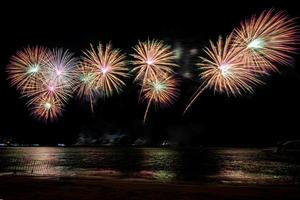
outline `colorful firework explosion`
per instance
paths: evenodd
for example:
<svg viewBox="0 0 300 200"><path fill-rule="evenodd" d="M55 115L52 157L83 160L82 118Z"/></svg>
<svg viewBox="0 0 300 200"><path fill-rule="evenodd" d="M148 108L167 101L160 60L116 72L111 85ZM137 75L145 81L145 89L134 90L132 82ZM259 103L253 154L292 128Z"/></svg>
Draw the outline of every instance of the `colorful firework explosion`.
<svg viewBox="0 0 300 200"><path fill-rule="evenodd" d="M216 44L210 42L210 47L205 48L204 51L208 57L200 57L202 60L202 62L198 64L201 70L200 76L203 82L196 92L193 96L190 103L186 108L184 112L186 112L192 104L198 97L206 88L210 88L214 90L214 92L226 93L228 95L242 95L243 92L248 92L253 93L253 88L254 86L262 83L258 78L256 73L245 65L249 65L243 61L243 50L232 45L232 34L226 38L225 43L220 36Z"/></svg>
<svg viewBox="0 0 300 200"><path fill-rule="evenodd" d="M177 66L176 62L175 64L176 59L175 52L171 50L170 46L165 45L163 41L153 40L148 40L144 42L139 42L134 48L135 54L132 54L134 61L132 62L135 67L132 71L136 73L135 81L142 81L142 89L147 79L157 79L160 74L173 74L173 68Z"/></svg>
<svg viewBox="0 0 300 200"><path fill-rule="evenodd" d="M243 55L245 63L251 63L251 67L255 67L257 71L268 74L274 71L278 71L276 64L285 65L289 65L293 60L292 55L296 50L296 45L299 41L299 26L295 24L295 19L290 18L284 11L275 12L273 9L263 12L258 16L252 16L250 20L246 20L241 23L240 27L234 30L234 44L238 47L242 47L245 51Z"/></svg>
<svg viewBox="0 0 300 200"><path fill-rule="evenodd" d="M42 78L42 72L45 67L49 61L49 50L46 48L38 46L33 47L28 47L16 52L16 54L12 56L10 62L7 67L8 77L12 86L14 86L24 94L34 85L36 81Z"/></svg>
<svg viewBox="0 0 300 200"><path fill-rule="evenodd" d="M67 51L63 51L63 49L55 49L51 51L42 47L26 48L22 51L18 51L9 64L7 70L12 84L21 90L22 95L28 98L28 105L36 117L45 121L53 121L58 116L59 116L63 106L72 95L75 76L74 70L77 65L77 59L72 56L74 55Z"/></svg>
<svg viewBox="0 0 300 200"><path fill-rule="evenodd" d="M45 121L43 122L53 121L59 117L62 113L63 109L63 104L59 100L54 97L50 96L38 96L32 103L30 107L31 113L33 116L40 120Z"/></svg>
<svg viewBox="0 0 300 200"><path fill-rule="evenodd" d="M83 60L84 60L84 66L87 70L89 74L92 74L91 84L94 89L100 92L103 96L107 97L111 96L115 92L119 93L122 91L122 87L125 86L123 79L128 77L128 70L126 66L125 55L121 53L120 49L112 49L111 42L104 47L100 42L96 50L91 45L91 50L84 52L85 56Z"/></svg>
<svg viewBox="0 0 300 200"><path fill-rule="evenodd" d="M104 97L112 96L114 92L119 93L122 91L122 87L125 86L124 79L128 77L127 63L125 59L125 54L122 54L119 49L113 49L111 43L103 46L100 42L96 50L91 45L91 49L84 52L84 57L80 67L77 72L79 79L79 83L76 87L77 95L81 97L88 97L91 104L91 109L93 110L94 97L99 94Z"/></svg>
<svg viewBox="0 0 300 200"><path fill-rule="evenodd" d="M163 76L159 79L155 79L157 78L152 79L148 79L142 91L144 100L147 101L147 107L144 116L144 124L146 121L147 115L151 104L153 103L154 105L163 107L164 106L170 106L176 99L178 97L179 91L177 88L178 84L175 78L171 76Z"/></svg>

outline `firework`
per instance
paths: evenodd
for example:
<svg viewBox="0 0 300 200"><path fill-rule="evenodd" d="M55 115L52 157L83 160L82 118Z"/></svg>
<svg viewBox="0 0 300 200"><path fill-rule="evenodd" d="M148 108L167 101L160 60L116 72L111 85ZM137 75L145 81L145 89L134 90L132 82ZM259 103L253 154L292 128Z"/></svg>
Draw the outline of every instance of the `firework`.
<svg viewBox="0 0 300 200"><path fill-rule="evenodd" d="M96 50L91 45L91 50L84 52L85 56L83 60L84 60L84 68L87 68L83 70L88 72L84 78L85 78L92 77L91 82L91 87L98 91L106 97L111 96L115 92L119 93L122 91L122 87L125 86L123 79L128 77L128 70L126 66L125 55L121 53L120 49L112 49L112 45L110 43L105 46L99 43L99 44Z"/></svg>
<svg viewBox="0 0 300 200"><path fill-rule="evenodd" d="M245 92L253 93L253 87L258 84L262 83L258 78L256 73L246 66L250 63L244 63L243 58L243 53L244 53L242 49L232 45L232 34L226 38L224 43L220 36L216 44L210 42L210 47L205 48L204 51L208 57L199 57L203 60L198 65L202 71L200 74L200 76L203 82L200 86L196 92L192 97L190 102L186 108L184 112L185 113L202 92L207 88L213 89L214 92L225 93L228 95L234 95L234 96L243 94Z"/></svg>
<svg viewBox="0 0 300 200"><path fill-rule="evenodd" d="M45 121L52 121L61 114L63 106L67 103L68 99L72 97L74 83L76 75L75 71L77 64L77 59L68 50L64 51L63 49L53 49L49 54L49 58L48 62L45 66L41 71L41 77L35 81L31 88L27 93L27 97L29 97L28 105L32 108L32 113L36 115L38 119L42 119Z"/></svg>
<svg viewBox="0 0 300 200"><path fill-rule="evenodd" d="M32 48L28 48L17 52L12 58L7 70L9 74L9 79L11 80L11 84L21 90L22 95L28 98L28 105L36 117L45 121L53 121L58 116L59 116L63 106L71 96L75 78L74 68L76 67L77 61L72 54L67 51L63 51L63 49L55 49L51 51L42 47L36 47Z"/></svg>
<svg viewBox="0 0 300 200"><path fill-rule="evenodd" d="M57 99L62 102L67 102L68 97L70 97L73 91L75 79L77 75L75 71L77 64L77 59L73 55L73 54L68 52L68 50L64 51L61 49L54 49L50 54L48 62L45 67L41 69L41 74L40 78L35 81L35 83L30 86L30 92L27 92L27 96L34 99L35 97L40 98L37 96L51 96Z"/></svg>
<svg viewBox="0 0 300 200"><path fill-rule="evenodd" d="M148 40L144 42L139 42L134 48L135 54L132 55L134 59L133 64L135 66L133 70L136 74L135 81L142 81L142 89L145 84L147 79L157 79L162 74L173 74L173 68L176 66L175 61L176 59L175 52L173 52L169 46L165 45L162 41L154 40Z"/></svg>
<svg viewBox="0 0 300 200"><path fill-rule="evenodd" d="M111 96L114 92L119 93L122 91L122 87L126 85L123 79L128 77L128 70L126 66L125 55L118 49L113 49L111 43L103 46L100 42L98 46L95 50L92 45L91 49L84 52L84 57L82 62L79 68L76 73L79 79L78 83L75 87L77 91L77 96L82 97L88 97L91 104L91 108L93 112L93 103L95 96L100 95L107 97Z"/></svg>
<svg viewBox="0 0 300 200"><path fill-rule="evenodd" d="M177 88L177 82L175 78L171 76L161 76L160 80L156 78L147 80L142 92L143 94L143 99L148 102L146 110L144 116L144 123L145 123L150 106L153 103L155 105L163 107L164 106L170 106L176 99L178 95L179 91Z"/></svg>
<svg viewBox="0 0 300 200"><path fill-rule="evenodd" d="M60 116L62 112L63 108L63 104L56 98L52 96L37 96L39 97L34 99L36 100L33 103L32 101L31 109L31 113L38 119L45 121L45 122L52 121Z"/></svg>
<svg viewBox="0 0 300 200"><path fill-rule="evenodd" d="M44 97L44 99L52 98L57 100L61 102L61 104L63 103L67 103L68 100L71 96L72 98L72 92L71 88L67 87L67 86L56 81L51 79L49 80L41 80L37 83L37 87L34 88L36 89L32 89L28 96L30 100L28 101L28 105L33 104L31 103L35 102L42 97Z"/></svg>
<svg viewBox="0 0 300 200"><path fill-rule="evenodd" d="M92 112L93 112L93 108L94 98L97 93L96 89L94 88L93 87L93 83L95 78L95 74L93 74L87 65L83 62L82 62L77 70L78 77L79 79L76 85L75 86L75 90L77 91L77 95L79 98L83 98L88 97L88 99L90 102L90 104Z"/></svg>
<svg viewBox="0 0 300 200"><path fill-rule="evenodd" d="M51 51L51 52L49 61L44 73L45 79L54 81L57 83L56 84L65 86L65 88L69 88L71 89L74 85L75 80L76 82L76 75L77 77L76 69L78 62L77 58L75 58L73 53L71 53L67 50L59 49L55 49Z"/></svg>
<svg viewBox="0 0 300 200"><path fill-rule="evenodd" d="M244 63L251 63L251 67L255 67L256 70L267 74L273 71L278 71L276 64L289 65L293 60L291 56L296 50L295 46L299 40L299 28L296 24L294 19L292 19L282 11L276 12L272 10L262 12L259 16L252 16L251 20L246 20L241 23L240 27L234 30L235 37L234 42L236 46L241 47L245 50L244 57Z"/></svg>
<svg viewBox="0 0 300 200"><path fill-rule="evenodd" d="M14 86L23 93L26 93L28 90L28 88L32 88L32 86L36 84L34 83L41 78L43 69L47 64L49 60L49 52L47 48L37 46L35 47L31 47L25 48L21 51L17 51L15 55L12 56L9 65L7 66L8 78L10 81L12 86Z"/></svg>

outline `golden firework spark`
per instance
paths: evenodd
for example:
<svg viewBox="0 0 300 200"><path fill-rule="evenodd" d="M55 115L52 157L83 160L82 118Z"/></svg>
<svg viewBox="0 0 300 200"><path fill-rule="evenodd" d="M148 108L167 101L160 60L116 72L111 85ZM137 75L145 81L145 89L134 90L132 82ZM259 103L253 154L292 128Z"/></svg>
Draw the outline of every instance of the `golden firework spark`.
<svg viewBox="0 0 300 200"><path fill-rule="evenodd" d="M93 74L87 65L83 62L82 62L77 70L77 72L79 80L78 81L76 85L75 83L75 91L77 91L77 93L76 95L80 98L88 98L88 99L90 102L90 104L92 112L93 112L93 108L94 98L97 93L96 89L94 88L93 87L93 83L95 78L95 74Z"/></svg>
<svg viewBox="0 0 300 200"><path fill-rule="evenodd" d="M133 72L137 72L136 73L135 81L142 81L142 89L145 84L147 79L157 79L162 74L173 74L173 68L178 65L175 64L176 59L175 52L171 50L170 46L165 45L163 41L155 40L149 40L142 42L139 41L137 45L133 48L136 53L132 54L134 61L132 62L134 66Z"/></svg>
<svg viewBox="0 0 300 200"><path fill-rule="evenodd" d="M205 48L204 51L208 57L200 57L202 60L202 62L198 64L201 70L200 76L203 82L200 86L196 92L192 97L190 102L186 108L184 112L185 113L202 92L207 88L213 89L214 92L225 93L228 95L241 95L245 92L253 93L253 87L258 84L263 83L258 79L257 74L248 67L249 63L245 63L243 59L243 50L240 48L232 45L232 34L226 38L225 43L220 36L216 44L216 45L210 41L210 47Z"/></svg>
<svg viewBox="0 0 300 200"><path fill-rule="evenodd" d="M128 77L127 63L125 59L125 54L122 54L119 49L113 49L111 43L110 43L105 46L103 46L100 42L96 50L91 45L91 49L84 52L84 58L76 72L79 79L78 84L74 85L77 92L77 96L82 97L80 98L88 97L91 105L91 109L93 112L93 108L94 98L99 94L104 97L112 96L114 92L119 93L122 91L122 87L126 85L123 79Z"/></svg>
<svg viewBox="0 0 300 200"><path fill-rule="evenodd" d="M40 46L36 46L34 47L29 47L22 50L16 52L16 54L12 56L10 62L7 67L8 77L10 81L12 86L14 86L24 94L28 91L28 88L32 88L32 85L34 85L36 80L40 79L42 75L42 71L45 67L49 61L49 53L48 49Z"/></svg>
<svg viewBox="0 0 300 200"><path fill-rule="evenodd" d="M32 104L31 107L31 112L37 119L42 120L45 122L52 121L56 119L61 115L63 108L63 104L56 98L52 96L38 96Z"/></svg>
<svg viewBox="0 0 300 200"><path fill-rule="evenodd" d="M85 57L83 58L84 62L84 72L87 72L87 74L83 74L93 77L92 78L90 83L92 88L98 91L105 97L109 97L115 92L119 93L122 91L122 87L125 86L123 79L128 77L128 70L126 66L127 64L125 60L125 54L122 54L119 49L113 49L111 43L110 43L105 46L103 46L100 42L96 50L91 45L91 50L84 51ZM84 76L84 79L89 77Z"/></svg>
<svg viewBox="0 0 300 200"><path fill-rule="evenodd" d="M54 99L57 101L61 102L62 103L60 104L67 103L68 99L72 97L72 88L66 87L66 85L50 79L51 80L44 80L37 82L35 89L32 89L30 93L29 93L27 97L31 98L30 99L28 102L28 106L32 104L42 97L44 98L42 99Z"/></svg>
<svg viewBox="0 0 300 200"><path fill-rule="evenodd" d="M243 21L240 26L234 30L234 42L236 46L241 47L246 51L243 55L245 63L252 63L250 67L255 67L257 71L267 74L274 71L278 71L276 64L287 65L291 64L293 59L291 55L297 50L295 46L299 41L299 28L294 19L290 18L285 12L281 11L275 12L273 9L262 12L259 16L252 16L251 19Z"/></svg>
<svg viewBox="0 0 300 200"><path fill-rule="evenodd" d="M146 110L144 116L144 124L146 121L147 115L151 104L153 103L154 105L161 106L170 106L176 99L178 97L179 91L177 88L178 85L176 80L174 77L165 75L166 76L162 76L158 79L156 78L147 80L142 92L143 94L143 99L147 101L148 102Z"/></svg>
<svg viewBox="0 0 300 200"><path fill-rule="evenodd" d="M45 48L36 46L38 47L30 48L30 47L16 53L16 55L12 57L11 61L7 68L12 85L14 85L21 90L23 96L27 97L29 99L27 104L32 111L32 113L37 115L36 117L46 121L50 120L51 121L58 116L63 106L71 96L72 95L75 75L74 70L77 64L77 59L72 56L74 55L67 51L63 51L63 49L54 49L52 52Z"/></svg>

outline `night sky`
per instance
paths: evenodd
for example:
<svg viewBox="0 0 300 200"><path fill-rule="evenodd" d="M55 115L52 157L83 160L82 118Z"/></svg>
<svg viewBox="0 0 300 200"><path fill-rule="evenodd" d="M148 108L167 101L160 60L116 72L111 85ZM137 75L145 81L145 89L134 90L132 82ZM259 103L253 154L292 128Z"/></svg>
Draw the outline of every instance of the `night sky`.
<svg viewBox="0 0 300 200"><path fill-rule="evenodd" d="M60 4L49 1L44 3L28 4L11 3L11 5L1 5L0 19L1 29L1 61L0 76L1 108L0 137L12 137L16 142L49 144L62 143L74 143L78 136L79 132L116 133L128 134L132 140L141 137L147 138L154 143L166 138L179 141L185 145L204 144L218 145L263 144L275 144L279 141L300 138L300 124L299 120L300 106L300 55L295 55L295 63L291 66L281 66L281 74L275 74L264 79L265 85L257 87L254 95L245 95L241 97L227 97L223 95L215 94L211 90L207 90L196 102L189 111L186 116L182 117L182 113L190 98L201 82L197 78L198 72L194 64L198 61L197 56L190 56L190 49L198 49L197 55L204 55L201 49L207 45L210 39L215 41L219 35L226 36L243 20L254 14L269 8L285 10L293 17L300 17L300 11L296 1L291 2L285 1L277 2L248 1L236 3L236 1L221 3L214 1L198 6L194 1L162 5L158 2L146 1L135 7L131 4L122 5L111 0L109 4L99 4L80 3ZM145 40L149 38L161 39L175 48L180 47L184 52L178 64L182 67L178 71L181 75L188 70L192 75L191 79L181 76L181 96L170 108L162 109L150 109L147 125L143 125L142 121L146 105L138 102L138 91L139 87L132 83L133 77L129 78L123 93L104 100L100 98L95 106L95 112L91 113L87 102L74 98L68 103L62 117L53 123L46 124L33 118L26 107L26 99L21 99L19 92L9 86L5 69L11 56L17 50L30 45L43 45L51 48L58 47L64 47L81 56L83 50L90 47L90 43L96 45L100 42L105 43L111 41L114 47L120 48L128 54L133 53L132 47L140 40Z"/></svg>

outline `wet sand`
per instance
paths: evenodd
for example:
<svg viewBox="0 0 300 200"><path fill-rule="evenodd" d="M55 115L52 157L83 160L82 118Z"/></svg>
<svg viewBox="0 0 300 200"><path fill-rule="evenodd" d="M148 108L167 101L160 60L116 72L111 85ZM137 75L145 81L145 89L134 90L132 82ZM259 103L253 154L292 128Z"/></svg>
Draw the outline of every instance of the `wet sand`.
<svg viewBox="0 0 300 200"><path fill-rule="evenodd" d="M250 185L246 186L214 184L183 184L179 183L175 184L159 183L147 181L133 180L100 179L90 178L56 178L34 177L2 176L0 179L0 199L6 200L17 199L26 200L41 199L45 200L60 199L64 200L67 199L77 200L82 199L88 200L95 199L105 200L120 199L125 200L129 199L138 200L151 200L174 199L221 200L235 200L239 199L246 200L262 200L266 199L283 200L300 200L300 187L294 186L260 186Z"/></svg>

